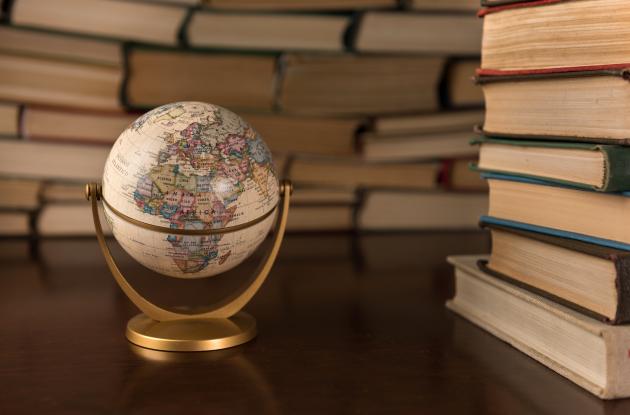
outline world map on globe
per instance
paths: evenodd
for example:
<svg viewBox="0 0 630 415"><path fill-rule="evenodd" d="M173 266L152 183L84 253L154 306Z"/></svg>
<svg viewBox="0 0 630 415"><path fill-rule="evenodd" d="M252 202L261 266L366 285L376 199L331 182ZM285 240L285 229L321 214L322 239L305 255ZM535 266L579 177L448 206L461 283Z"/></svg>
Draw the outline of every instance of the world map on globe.
<svg viewBox="0 0 630 415"><path fill-rule="evenodd" d="M120 136L112 148L104 169L103 184L104 212L115 238L128 253L142 264L164 275L183 278L199 278L215 275L236 266L249 256L265 238L274 220L272 213L278 202L278 182L269 149L257 132L239 116L221 107L197 102L180 102L159 107L145 114L132 123ZM165 229L192 230L225 230L237 226L238 230L199 236L161 232L134 224L124 217ZM240 229L237 225L250 224Z"/></svg>

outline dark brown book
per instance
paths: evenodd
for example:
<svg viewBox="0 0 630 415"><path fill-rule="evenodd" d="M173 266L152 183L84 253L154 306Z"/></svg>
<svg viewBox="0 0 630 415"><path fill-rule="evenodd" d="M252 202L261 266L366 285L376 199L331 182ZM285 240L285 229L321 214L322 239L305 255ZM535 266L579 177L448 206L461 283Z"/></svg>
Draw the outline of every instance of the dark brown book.
<svg viewBox="0 0 630 415"><path fill-rule="evenodd" d="M281 85L277 104L283 110L289 113L328 115L355 115L396 114L435 110L438 106L438 86L444 62L442 58L434 57L408 56L338 55L315 55L291 54L283 57L281 61Z"/></svg>
<svg viewBox="0 0 630 415"><path fill-rule="evenodd" d="M630 252L572 239L559 237L495 224L482 222L482 226L490 229L492 236L492 253L488 262L479 263L483 270L493 275L507 280L591 316L613 324L630 323Z"/></svg>
<svg viewBox="0 0 630 415"><path fill-rule="evenodd" d="M127 75L123 100L126 105L133 108L145 109L176 101L194 101L209 102L229 108L238 109L271 110L273 105L276 57L272 55L221 53L208 53L187 50L139 46L126 47Z"/></svg>

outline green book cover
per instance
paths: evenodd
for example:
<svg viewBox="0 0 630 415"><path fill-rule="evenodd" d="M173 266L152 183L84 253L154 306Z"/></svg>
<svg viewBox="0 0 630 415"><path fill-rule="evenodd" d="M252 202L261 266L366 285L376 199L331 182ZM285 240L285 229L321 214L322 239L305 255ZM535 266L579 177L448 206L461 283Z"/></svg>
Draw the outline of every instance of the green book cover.
<svg viewBox="0 0 630 415"><path fill-rule="evenodd" d="M482 145L486 143L503 145L545 148L568 149L601 152L604 158L604 180L602 186L595 186L585 183L568 181L544 176L540 176L512 171L506 172L512 175L523 177L541 179L560 184L589 189L602 192L617 192L630 190L630 147L614 145L571 142L540 141L492 138L485 136L470 141L474 145ZM482 172L507 173L504 171L500 172L480 168L475 162L471 167L474 170Z"/></svg>

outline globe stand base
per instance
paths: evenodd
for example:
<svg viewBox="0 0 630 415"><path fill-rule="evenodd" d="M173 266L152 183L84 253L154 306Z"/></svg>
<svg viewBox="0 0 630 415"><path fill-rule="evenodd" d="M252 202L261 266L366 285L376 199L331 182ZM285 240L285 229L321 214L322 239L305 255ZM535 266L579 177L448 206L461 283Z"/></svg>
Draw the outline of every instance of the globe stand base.
<svg viewBox="0 0 630 415"><path fill-rule="evenodd" d="M152 319L143 313L132 318L127 324L126 336L129 341L139 346L150 349L165 351L183 352L188 351L203 351L218 350L236 346L247 342L256 336L256 321L252 316L244 312L240 312L229 318L187 319L160 322Z"/></svg>

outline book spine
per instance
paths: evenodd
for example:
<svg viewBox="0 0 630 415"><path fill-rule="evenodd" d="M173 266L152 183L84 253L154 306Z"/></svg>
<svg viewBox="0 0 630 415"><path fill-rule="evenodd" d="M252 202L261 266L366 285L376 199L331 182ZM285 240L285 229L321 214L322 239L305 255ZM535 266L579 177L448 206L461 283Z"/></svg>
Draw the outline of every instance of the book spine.
<svg viewBox="0 0 630 415"><path fill-rule="evenodd" d="M13 6L13 5L16 0L3 0L5 1L0 1L0 23L5 24L9 24L11 20L11 13Z"/></svg>
<svg viewBox="0 0 630 415"><path fill-rule="evenodd" d="M630 323L630 257L613 254L610 258L614 263L617 275L616 276L615 284L617 292L617 309L614 323L617 324L626 323Z"/></svg>
<svg viewBox="0 0 630 415"><path fill-rule="evenodd" d="M355 12L352 16L348 25L343 35L342 43L347 52L356 52L356 45L363 21L364 20L365 12Z"/></svg>
<svg viewBox="0 0 630 415"><path fill-rule="evenodd" d="M187 11L183 18L177 33L177 41L179 45L184 48L190 47L188 35L189 27L194 15L199 10L200 6L195 7L190 7Z"/></svg>
<svg viewBox="0 0 630 415"><path fill-rule="evenodd" d="M630 376L627 375L630 373L630 330L624 330L622 331L609 329L610 330L603 330L602 336L606 344L606 352L607 350L606 361L607 384L603 391L601 398L606 399L612 399L625 398L630 396Z"/></svg>
<svg viewBox="0 0 630 415"><path fill-rule="evenodd" d="M539 296L550 300L556 303L571 309L584 315L607 324L620 324L621 322L610 320L606 317L567 300L563 298L550 293L544 290L515 279L509 276L494 270L488 266L488 262L485 260L480 260L477 265L481 271L497 279L508 283L516 287L523 289Z"/></svg>
<svg viewBox="0 0 630 415"><path fill-rule="evenodd" d="M130 55L132 52L133 47L131 42L123 42L121 46L121 50L122 58L121 65L122 77L120 82L119 97L119 102L121 107L127 110L135 110L131 104L127 92L129 83L130 73Z"/></svg>
<svg viewBox="0 0 630 415"><path fill-rule="evenodd" d="M630 190L630 149L625 147L611 146L599 146L599 150L603 153L605 161L605 181L604 185L600 190L608 192L623 191Z"/></svg>

